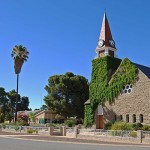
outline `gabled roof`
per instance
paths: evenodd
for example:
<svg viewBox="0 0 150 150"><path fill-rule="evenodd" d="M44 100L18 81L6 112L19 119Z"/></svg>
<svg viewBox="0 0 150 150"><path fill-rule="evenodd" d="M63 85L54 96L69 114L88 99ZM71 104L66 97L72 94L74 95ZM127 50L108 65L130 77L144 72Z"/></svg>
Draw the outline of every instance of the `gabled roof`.
<svg viewBox="0 0 150 150"><path fill-rule="evenodd" d="M41 110L41 111L35 114L35 116L37 116L47 112L47 113L52 114L56 114L54 111L50 110Z"/></svg>
<svg viewBox="0 0 150 150"><path fill-rule="evenodd" d="M149 67L138 64L134 63L138 69L139 68L150 80L150 68Z"/></svg>
<svg viewBox="0 0 150 150"><path fill-rule="evenodd" d="M24 110L26 111L19 111L16 113L20 114L24 113L28 115L30 113L36 114L40 112L41 111L43 110L39 110L29 111Z"/></svg>

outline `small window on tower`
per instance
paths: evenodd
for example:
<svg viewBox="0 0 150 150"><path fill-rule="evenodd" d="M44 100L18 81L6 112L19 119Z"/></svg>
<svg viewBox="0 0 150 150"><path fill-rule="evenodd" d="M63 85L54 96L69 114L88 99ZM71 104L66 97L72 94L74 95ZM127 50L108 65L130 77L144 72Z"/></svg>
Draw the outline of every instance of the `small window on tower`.
<svg viewBox="0 0 150 150"><path fill-rule="evenodd" d="M114 57L114 51L109 50L109 55L112 57Z"/></svg>

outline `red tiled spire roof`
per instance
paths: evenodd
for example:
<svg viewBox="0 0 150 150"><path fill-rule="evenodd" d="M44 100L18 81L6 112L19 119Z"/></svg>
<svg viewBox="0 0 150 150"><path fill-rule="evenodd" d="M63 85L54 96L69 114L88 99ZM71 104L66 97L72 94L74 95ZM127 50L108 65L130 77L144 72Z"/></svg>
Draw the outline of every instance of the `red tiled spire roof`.
<svg viewBox="0 0 150 150"><path fill-rule="evenodd" d="M112 40L113 40L111 32L108 21L106 14L106 12L104 12L104 15L102 25L99 39L104 40L104 44L103 47L109 46L110 48L110 44L109 41Z"/></svg>

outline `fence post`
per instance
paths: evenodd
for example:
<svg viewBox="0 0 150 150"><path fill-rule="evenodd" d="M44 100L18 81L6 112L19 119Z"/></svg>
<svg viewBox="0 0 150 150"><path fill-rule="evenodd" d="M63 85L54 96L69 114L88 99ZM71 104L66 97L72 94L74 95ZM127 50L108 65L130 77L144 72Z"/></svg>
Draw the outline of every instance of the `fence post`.
<svg viewBox="0 0 150 150"><path fill-rule="evenodd" d="M143 133L143 131L142 130L138 130L137 133L137 138L138 138L140 143L142 143Z"/></svg>
<svg viewBox="0 0 150 150"><path fill-rule="evenodd" d="M62 136L66 136L66 128L67 127L63 126L61 128L60 126L60 131Z"/></svg>
<svg viewBox="0 0 150 150"><path fill-rule="evenodd" d="M78 131L78 127L76 125L74 128L74 133L76 139L77 137Z"/></svg>
<svg viewBox="0 0 150 150"><path fill-rule="evenodd" d="M53 135L54 129L54 127L48 127L49 134L52 135Z"/></svg>

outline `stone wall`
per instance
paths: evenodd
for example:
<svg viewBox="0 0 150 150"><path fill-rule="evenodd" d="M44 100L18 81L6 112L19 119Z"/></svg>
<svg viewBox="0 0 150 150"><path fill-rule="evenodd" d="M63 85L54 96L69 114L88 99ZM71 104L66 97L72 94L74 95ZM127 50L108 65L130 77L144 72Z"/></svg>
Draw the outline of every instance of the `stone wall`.
<svg viewBox="0 0 150 150"><path fill-rule="evenodd" d="M136 118L136 122L140 122L139 117L141 113L143 116L143 123L148 124L150 125L150 80L143 72L139 70L138 77L138 81L133 86L132 90L130 94L126 93L123 93L118 96L119 97L115 99L114 103L110 104L107 101L103 109L104 119L104 124L110 121L112 121L121 120L120 115L122 115L123 122L124 121L126 121L126 115L129 115L129 122L133 123L133 114L135 114Z"/></svg>
<svg viewBox="0 0 150 150"><path fill-rule="evenodd" d="M79 139L93 140L98 141L110 142L125 143L130 143L134 144L132 143L139 144L142 142L137 138L127 137L106 137L102 136L90 135L86 136L88 135L82 135L78 134L77 137ZM147 144L149 144L149 140L147 140Z"/></svg>

